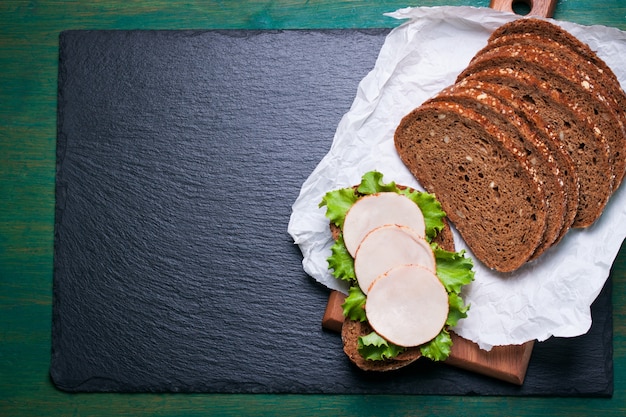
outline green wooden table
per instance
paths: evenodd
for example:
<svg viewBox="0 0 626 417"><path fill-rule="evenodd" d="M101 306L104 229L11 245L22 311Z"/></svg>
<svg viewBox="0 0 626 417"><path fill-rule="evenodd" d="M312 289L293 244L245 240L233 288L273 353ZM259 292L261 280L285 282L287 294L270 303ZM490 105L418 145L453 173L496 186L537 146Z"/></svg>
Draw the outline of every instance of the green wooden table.
<svg viewBox="0 0 626 417"><path fill-rule="evenodd" d="M393 1L332 0L182 1L155 0L149 1L104 0L92 1L29 1L3 0L0 6L0 416L49 415L352 415L499 415L626 415L626 248L620 252L614 266L614 343L615 393L612 399L391 396L243 395L123 394L66 394L55 389L49 378L52 288L58 37L60 31L68 29L236 29L351 28L394 27L398 22L382 14L405 6L466 5L487 7L490 0L427 0L411 2ZM585 24L603 24L626 30L626 2L622 0L560 0L554 18Z"/></svg>

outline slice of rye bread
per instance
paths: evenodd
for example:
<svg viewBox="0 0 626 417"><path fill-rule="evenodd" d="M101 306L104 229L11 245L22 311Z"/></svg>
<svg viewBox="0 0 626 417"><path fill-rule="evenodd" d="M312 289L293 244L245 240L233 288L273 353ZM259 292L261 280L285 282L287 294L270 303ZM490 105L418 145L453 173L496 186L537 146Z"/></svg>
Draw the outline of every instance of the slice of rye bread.
<svg viewBox="0 0 626 417"><path fill-rule="evenodd" d="M409 348L395 358L383 360L367 360L358 352L358 341L359 337L367 335L374 331L367 322L363 322L347 319L345 319L342 326L341 334L343 349L348 358L360 369L368 371L389 371L396 370L411 364L422 355L418 347Z"/></svg>
<svg viewBox="0 0 626 417"><path fill-rule="evenodd" d="M602 59L585 43L581 41L558 25L545 20L534 18L524 18L503 25L493 32L488 41L488 44L495 44L499 42L504 42L500 38L517 36L530 37L536 36L546 41L550 41L567 48L585 61L595 66L600 76L605 78L608 87L611 91L619 96L618 99L621 105L621 112L626 114L626 107L623 105L626 100L626 95L616 75L603 59Z"/></svg>
<svg viewBox="0 0 626 417"><path fill-rule="evenodd" d="M588 72L579 68L573 63L539 47L528 45L511 44L513 45L504 45L475 55L467 68L458 76L457 81L482 69L497 67L519 69L529 72L541 79L550 82L554 88L561 89L569 99L583 107L588 117L592 117L597 127L607 139L609 146L614 143L621 143L624 135L623 125L620 121L620 117L615 102L610 99L610 94L602 84L598 83L590 76ZM610 151L611 171L613 170L612 151ZM611 186L613 185L615 174L611 172Z"/></svg>
<svg viewBox="0 0 626 417"><path fill-rule="evenodd" d="M576 164L562 144L555 131L548 128L543 119L539 117L536 108L522 98L515 89L496 83L492 83L469 77L456 85L463 86L468 86L487 93L500 99L516 112L517 116L521 118L537 135L537 137L547 149L557 166L557 174L565 192L565 211L562 228L552 245L558 244L573 224L578 209L579 195L579 182Z"/></svg>
<svg viewBox="0 0 626 417"><path fill-rule="evenodd" d="M607 64L585 43L579 40L573 35L559 26L546 20L531 17L527 18L518 19L503 25L494 31L487 42L492 42L497 38L503 36L521 34L537 35L552 40L568 47L583 58L589 61L595 65L618 85L624 94L617 77Z"/></svg>
<svg viewBox="0 0 626 417"><path fill-rule="evenodd" d="M581 102L582 98L576 95L576 88L568 95L567 85L556 80L544 81L525 71L506 68L489 68L475 73L465 79L474 79L502 86L501 92L507 91L522 99L508 101L520 114L537 115L533 120L545 123L537 125L545 130L549 137L568 153L576 165L576 173L579 184L579 198L577 212L572 227L578 228L590 226L601 214L612 192L612 166L610 158L610 149L607 141L588 114L589 106ZM492 88L495 94L498 90Z"/></svg>
<svg viewBox="0 0 626 417"><path fill-rule="evenodd" d="M342 329L341 333L343 349L348 358L358 367L363 370L370 371L389 371L398 369L406 366L414 362L421 357L420 346L408 348L395 358L391 359L373 361L364 359L358 351L358 338L366 335L374 331L369 324L348 319L345 319L342 325ZM454 237L452 231L446 218L444 218L444 227L433 240L433 243L437 243L442 249L449 251L455 251ZM334 239L338 239L339 229L333 226L330 227L334 227L333 233Z"/></svg>
<svg viewBox="0 0 626 417"><path fill-rule="evenodd" d="M486 117L506 135L520 158L527 158L529 166L545 191L547 211L547 226L541 242L529 260L537 258L557 240L565 226L565 216L567 204L567 198L565 183L561 177L561 172L550 150L545 144L545 139L539 137L541 133L528 124L526 120L518 116L514 108L488 91L480 89L482 83L478 81L471 81L460 84L456 84L445 89L436 96L428 101L433 102L455 102L472 109Z"/></svg>
<svg viewBox="0 0 626 417"><path fill-rule="evenodd" d="M462 236L476 258L488 267L501 272L510 272L522 266L532 255L541 242L546 226L546 214L545 193L536 177L529 168L527 159L519 157L506 135L486 117L457 103L431 102L423 104L404 117L395 131L394 140L400 158L414 176L426 190L436 195L448 217Z"/></svg>
<svg viewBox="0 0 626 417"><path fill-rule="evenodd" d="M560 59L573 65L579 73L585 74L589 77L587 81L592 79L601 86L602 90L614 109L621 128L622 135L609 135L607 139L614 140L610 143L614 165L614 189L617 189L623 180L626 168L626 96L614 75L606 65L607 71L585 57L577 53L568 46L540 35L525 33L516 33L493 38L479 53L483 53L504 45L527 45L538 46L544 51L554 54ZM598 58L597 62L602 62Z"/></svg>

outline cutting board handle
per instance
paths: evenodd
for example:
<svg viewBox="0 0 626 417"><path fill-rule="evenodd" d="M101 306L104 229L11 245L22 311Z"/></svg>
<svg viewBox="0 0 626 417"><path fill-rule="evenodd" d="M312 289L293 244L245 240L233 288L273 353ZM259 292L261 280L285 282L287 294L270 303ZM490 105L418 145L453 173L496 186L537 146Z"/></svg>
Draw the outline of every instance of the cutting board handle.
<svg viewBox="0 0 626 417"><path fill-rule="evenodd" d="M525 4L531 9L527 16L552 17L556 6L557 0L491 0L490 7L499 11L514 12L513 7L514 4Z"/></svg>

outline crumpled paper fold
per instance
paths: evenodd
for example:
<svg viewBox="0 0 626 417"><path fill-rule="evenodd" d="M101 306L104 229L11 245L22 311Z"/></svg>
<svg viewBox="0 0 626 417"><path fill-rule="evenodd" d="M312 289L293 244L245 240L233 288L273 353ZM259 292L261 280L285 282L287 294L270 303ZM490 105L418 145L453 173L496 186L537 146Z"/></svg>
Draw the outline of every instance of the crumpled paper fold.
<svg viewBox="0 0 626 417"><path fill-rule="evenodd" d="M303 268L308 274L329 288L347 292L346 284L332 277L326 267L332 241L324 209L317 206L327 191L357 184L366 171L377 170L384 174L384 180L423 189L400 160L394 148L393 134L402 117L445 87L451 84L477 51L485 45L488 37L495 28L520 16L484 8L462 7L419 7L398 10L387 15L399 19L409 19L389 33L380 51L374 68L359 84L352 106L340 121L330 149L302 186L299 196L293 205L288 231L303 253ZM468 317L460 321L454 331L487 350L496 345L520 344L532 340L542 341L552 337L573 337L586 333L591 325L590 307L608 278L612 264L626 235L626 194L622 186L613 196L601 218L591 228L571 230L562 241L537 260L510 274L502 274L491 271L475 260L475 281L464 289L464 298L471 306ZM588 44L615 72L623 86L626 82L626 32L603 26L583 26L568 22L553 21ZM468 249L459 234L453 230L458 250Z"/></svg>

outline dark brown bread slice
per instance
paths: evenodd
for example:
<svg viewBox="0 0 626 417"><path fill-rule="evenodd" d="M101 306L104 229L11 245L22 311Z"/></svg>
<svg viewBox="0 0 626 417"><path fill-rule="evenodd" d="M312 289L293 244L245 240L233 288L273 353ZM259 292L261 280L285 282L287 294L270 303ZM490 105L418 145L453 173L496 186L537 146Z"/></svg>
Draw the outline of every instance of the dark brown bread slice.
<svg viewBox="0 0 626 417"><path fill-rule="evenodd" d="M503 67L505 68L490 68L473 74L471 78L503 85L513 90L522 100L510 103L517 105L520 110L530 114L540 114L554 140L560 140L562 146L569 154L576 164L580 188L578 210L572 227L588 227L599 217L611 194L611 180L612 166L608 144L603 135L589 117L590 106L582 101L585 96L576 95L577 90L567 91L567 85L554 79L549 82L541 80L530 73L522 70Z"/></svg>
<svg viewBox="0 0 626 417"><path fill-rule="evenodd" d="M566 194L565 209L565 215L560 233L552 244L558 243L572 226L578 209L579 193L579 181L576 165L553 129L548 128L536 107L526 101L520 96L518 91L503 84L508 82L507 78L498 77L498 72L490 76L495 82L484 81L490 77L486 76L481 81L479 73L476 78L470 77L465 79L457 85L464 86L469 85L476 89L484 91L497 97L503 101L516 112L519 117L525 121L532 130L536 132L538 138L545 146L558 167L558 175Z"/></svg>
<svg viewBox="0 0 626 417"><path fill-rule="evenodd" d="M508 23L501 26L493 32L488 41L491 42L497 38L503 36L519 34L534 34L552 40L568 47L583 58L589 61L606 73L623 93L618 79L614 73L606 63L585 43L579 40L573 35L559 26L546 20L535 18L523 18Z"/></svg>
<svg viewBox="0 0 626 417"><path fill-rule="evenodd" d="M533 45L509 44L480 52L473 58L469 65L459 76L457 81L483 69L498 67L524 70L545 81L549 81L556 88L561 90L572 100L575 94L579 99L576 104L587 106L586 114L595 122L596 126L607 139L608 144L621 142L624 132L623 127L616 109L616 105L602 84L597 82L583 69L578 68L575 63L563 58L552 52ZM614 176L612 172L612 183Z"/></svg>
<svg viewBox="0 0 626 417"><path fill-rule="evenodd" d="M477 259L490 268L503 272L515 271L530 258L541 241L546 227L546 214L545 193L527 165L527 161L519 157L501 131L485 117L472 110L455 103L431 102L422 105L404 117L395 132L395 146L402 161L426 190L436 195L448 217L455 226Z"/></svg>
<svg viewBox="0 0 626 417"><path fill-rule="evenodd" d="M623 90L617 77L610 67L586 44L564 29L557 25L546 20L534 18L523 18L506 24L501 26L493 32L489 39L489 43L496 42L498 38L513 35L521 35L528 36L537 35L544 39L548 39L568 48L583 59L596 66L601 74L608 78L610 84L608 86L613 92L619 96L618 101L623 104L626 100L626 94ZM622 104L621 112L626 114L626 108Z"/></svg>
<svg viewBox="0 0 626 417"><path fill-rule="evenodd" d="M341 333L344 352L353 363L362 370L371 371L392 371L406 366L412 363L421 356L419 348L409 348L399 356L393 359L381 360L367 360L361 356L358 350L358 338L366 335L374 331L367 322L362 322L346 319L343 324Z"/></svg>
<svg viewBox="0 0 626 417"><path fill-rule="evenodd" d="M564 182L561 178L561 172L550 150L539 137L541 133L537 131L525 120L517 115L516 111L505 102L492 94L487 90L481 88L483 83L475 80L470 80L462 83L456 84L445 89L429 101L434 102L454 102L477 111L487 118L505 134L520 157L527 159L529 167L537 177L542 187L545 191L547 210L547 226L541 242L530 259L534 259L538 257L556 241L564 227L567 199Z"/></svg>
<svg viewBox="0 0 626 417"><path fill-rule="evenodd" d="M570 63L579 73L585 74L600 86L601 90L613 108L621 128L622 135L609 135L610 144L614 166L614 190L620 185L623 179L626 168L626 97L614 75L604 63L605 70L595 63L604 62L598 59L592 62L565 45L541 35L529 33L516 33L493 38L485 48L479 53L484 53L492 49L506 45L532 45L552 54L562 61Z"/></svg>

